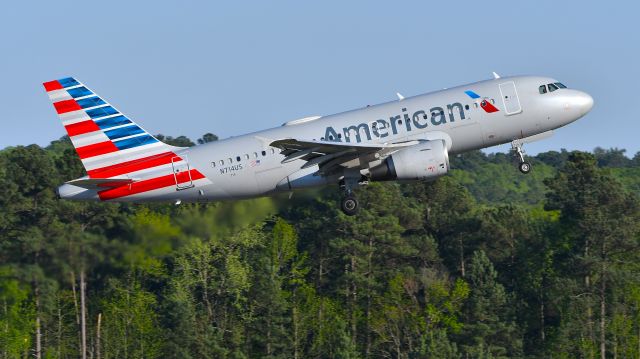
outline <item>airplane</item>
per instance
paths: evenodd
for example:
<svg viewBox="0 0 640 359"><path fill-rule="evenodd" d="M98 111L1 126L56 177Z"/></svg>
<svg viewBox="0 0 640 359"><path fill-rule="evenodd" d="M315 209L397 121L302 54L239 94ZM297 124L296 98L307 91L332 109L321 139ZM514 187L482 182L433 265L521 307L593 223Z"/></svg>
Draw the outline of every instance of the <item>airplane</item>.
<svg viewBox="0 0 640 359"><path fill-rule="evenodd" d="M536 76L501 77L495 73L491 79L406 98L398 93L396 100L327 116L311 116L287 122L278 127L191 147L176 147L161 142L73 77L45 82L44 87L88 175L64 183L56 190L61 199L113 202L137 202L170 201L176 203L245 199L325 185L338 185L343 194L339 207L347 215L355 215L360 207L353 190L374 181L431 181L449 173L449 156L510 142L520 171L525 174L532 170L523 150L524 144L549 137L555 130L584 116L592 109L594 101L589 94L566 86L553 78Z"/></svg>

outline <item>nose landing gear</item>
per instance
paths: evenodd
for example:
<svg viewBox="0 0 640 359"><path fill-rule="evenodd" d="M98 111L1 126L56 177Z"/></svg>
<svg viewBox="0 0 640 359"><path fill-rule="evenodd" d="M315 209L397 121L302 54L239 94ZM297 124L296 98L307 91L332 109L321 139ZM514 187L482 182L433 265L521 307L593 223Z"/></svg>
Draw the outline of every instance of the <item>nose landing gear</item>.
<svg viewBox="0 0 640 359"><path fill-rule="evenodd" d="M518 167L520 171L524 174L528 174L531 170L531 164L528 162L521 162Z"/></svg>
<svg viewBox="0 0 640 359"><path fill-rule="evenodd" d="M522 174L527 174L531 172L532 167L530 162L526 161L525 156L525 152L523 148L523 143L517 140L515 140L510 143L515 156L519 163L518 168Z"/></svg>

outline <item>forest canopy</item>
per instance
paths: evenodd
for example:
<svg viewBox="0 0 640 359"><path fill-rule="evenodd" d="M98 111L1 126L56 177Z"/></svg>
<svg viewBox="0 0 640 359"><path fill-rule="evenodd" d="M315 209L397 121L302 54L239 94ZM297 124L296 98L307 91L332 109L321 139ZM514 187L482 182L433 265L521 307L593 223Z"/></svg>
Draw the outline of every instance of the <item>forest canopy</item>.
<svg viewBox="0 0 640 359"><path fill-rule="evenodd" d="M343 215L336 204L340 195L336 187L296 192L290 200L287 195L245 201L202 204L129 204L72 202L56 199L55 187L85 173L67 137L42 148L36 145L11 147L0 152L0 358L543 358L640 357L640 271L639 230L640 156L627 157L624 150L596 148L593 152L548 151L531 158L534 170L526 176L519 173L509 154L473 152L452 158L452 173L431 183L373 183L357 190L363 208L355 218ZM190 138L157 136L169 144L194 145ZM219 139L210 132L194 142L202 145Z"/></svg>

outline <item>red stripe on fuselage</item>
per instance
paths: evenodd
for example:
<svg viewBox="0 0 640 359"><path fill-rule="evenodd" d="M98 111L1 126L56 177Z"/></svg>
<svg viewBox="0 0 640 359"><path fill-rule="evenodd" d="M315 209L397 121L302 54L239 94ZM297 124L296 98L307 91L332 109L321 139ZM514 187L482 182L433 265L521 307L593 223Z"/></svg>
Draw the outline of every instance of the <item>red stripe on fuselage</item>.
<svg viewBox="0 0 640 359"><path fill-rule="evenodd" d="M110 141L106 141L97 143L81 147L75 148L80 158L83 159L100 155L117 151L120 150Z"/></svg>
<svg viewBox="0 0 640 359"><path fill-rule="evenodd" d="M75 136L96 131L100 130L99 126L92 120L88 120L76 123L65 126L65 128L69 136Z"/></svg>
<svg viewBox="0 0 640 359"><path fill-rule="evenodd" d="M80 105L73 99L69 99L71 100L67 100L56 102L55 101L54 106L58 114L61 114L82 109Z"/></svg>
<svg viewBox="0 0 640 359"><path fill-rule="evenodd" d="M49 92L55 90L63 89L63 86L56 80L52 81L51 81L43 83L44 86L46 91Z"/></svg>
<svg viewBox="0 0 640 359"><path fill-rule="evenodd" d="M174 162L182 160L172 152L166 152L155 155L129 161L120 163L113 165L87 171L90 178L107 178L129 173L162 165L171 163L174 157Z"/></svg>
<svg viewBox="0 0 640 359"><path fill-rule="evenodd" d="M163 188L176 186L176 182L179 184L188 182L191 180L196 180L204 178L206 177L197 170L193 169L188 172L182 172L175 175L173 173L159 177L143 180L119 187L98 192L98 194L101 200L110 200Z"/></svg>

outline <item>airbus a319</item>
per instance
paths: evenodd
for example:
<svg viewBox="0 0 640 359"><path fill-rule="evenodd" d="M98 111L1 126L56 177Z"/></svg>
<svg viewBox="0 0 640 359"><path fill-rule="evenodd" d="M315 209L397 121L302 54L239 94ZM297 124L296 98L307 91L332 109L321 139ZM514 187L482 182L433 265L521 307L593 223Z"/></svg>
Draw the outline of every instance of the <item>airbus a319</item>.
<svg viewBox="0 0 640 359"><path fill-rule="evenodd" d="M184 202L244 199L324 185L338 185L343 194L340 206L346 215L355 215L359 206L353 190L372 181L390 181L435 180L449 171L449 156L510 142L522 173L529 173L532 169L523 152L523 144L549 137L553 131L586 115L593 107L593 99L587 93L571 88L552 78L536 76L499 77L496 73L492 79L407 98L398 95L398 100L327 116L314 116L286 122L282 126L192 147L175 147L161 142L76 79L70 77L43 83L45 88L87 173L84 177L65 182L57 190L62 199L114 202L140 202L159 201Z"/></svg>

